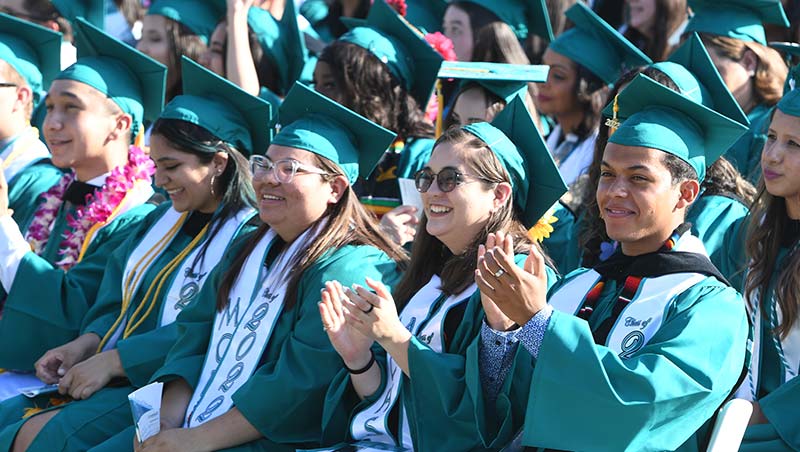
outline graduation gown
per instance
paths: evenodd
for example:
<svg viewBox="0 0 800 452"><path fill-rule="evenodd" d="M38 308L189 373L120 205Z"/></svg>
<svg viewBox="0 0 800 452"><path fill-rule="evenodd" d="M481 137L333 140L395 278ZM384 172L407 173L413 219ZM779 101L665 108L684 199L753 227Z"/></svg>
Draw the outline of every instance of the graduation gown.
<svg viewBox="0 0 800 452"><path fill-rule="evenodd" d="M725 242L725 236L729 229L736 223L747 216L749 210L747 206L739 200L733 197L722 195L708 195L702 194L694 203L687 213L686 221L692 224L692 234L702 241L712 262L719 268L722 256L730 251L721 249L728 246Z"/></svg>
<svg viewBox="0 0 800 452"><path fill-rule="evenodd" d="M800 371L800 322L796 322L787 338L781 339L775 336L772 331L778 323L770 321L770 317L762 314L757 317L760 322L759 337L754 346L754 354L751 371L757 373L754 385L748 379L740 390L743 398L749 395L758 402L768 422L764 424L753 425L747 428L740 450L746 452L776 452L800 450L800 417L797 412L800 405L800 380L797 376ZM766 296L760 301L771 315L776 315L777 301L773 298L777 279L789 258L791 246L783 246L776 261L776 271L771 280Z"/></svg>
<svg viewBox="0 0 800 452"><path fill-rule="evenodd" d="M121 363L127 378L100 390L88 399L58 406L62 411L47 423L28 450L63 450L82 451L98 444L132 424L127 395L148 382L152 374L162 366L167 353L177 338L177 325L173 322L167 323L164 316L175 300L169 295L172 284L179 275L188 290L180 292L186 299L176 300L182 305L189 305L197 292L193 288L204 283L209 271L200 271L188 278L181 274L182 264L169 276L157 298L152 312L131 335L112 344L118 350ZM103 338L110 330L120 313L124 275L131 255L154 225L171 210L171 202L161 205L143 220L123 245L113 253L105 269L97 300L84 318L81 334L94 333ZM162 252L143 273L141 281L133 296L129 314L133 313L143 301L146 293L162 269L185 249L211 219L211 215L194 212ZM0 404L0 421L14 420L0 432L0 451L10 446L18 429L23 424L19 420L25 408L49 406L49 395L30 399L21 395ZM226 243L231 243L241 236L255 229L254 224L233 220L231 231L236 231L232 237L217 236ZM207 255L209 267L220 258ZM239 218L250 219L253 215L242 213ZM184 259L187 264L191 254Z"/></svg>
<svg viewBox="0 0 800 452"><path fill-rule="evenodd" d="M574 213L565 205L560 200L554 207L553 214L558 220L552 224L553 230L550 234L550 237L544 239L542 243L548 255L554 262L559 273L566 274L575 269L579 266L580 258L580 249L577 238L578 230L578 224Z"/></svg>
<svg viewBox="0 0 800 452"><path fill-rule="evenodd" d="M766 142L766 136L772 114L773 107L763 104L759 104L747 115L750 125L749 129L724 155L745 178L754 184L757 183L760 173L760 159L763 148Z"/></svg>
<svg viewBox="0 0 800 452"><path fill-rule="evenodd" d="M3 161L3 170L9 189L9 208L14 210L12 217L22 230L26 229L39 203L38 197L59 181L62 175L61 171L50 163L50 153L46 146L39 138L38 130L30 127L6 142L5 147L0 147L0 157Z"/></svg>
<svg viewBox="0 0 800 452"><path fill-rule="evenodd" d="M537 358L533 358L525 347L517 347L515 363L504 381L494 412L490 408L476 413L484 441L500 445L510 442L523 424L522 443L529 446L577 451L651 451L674 450L690 437L719 407L732 390L742 372L748 333L748 324L740 294L716 277L692 272L694 282L687 288L669 289L670 297L640 298L648 281L657 281L665 263L644 257L611 260L596 268L610 277L603 286L587 321L568 312L554 310L545 330ZM631 302L612 324L605 324L623 291L623 280L632 270L639 274L648 273L632 300L661 300L665 308L656 305L652 320L634 317L629 308L648 305ZM551 289L547 300L563 299L576 290L590 292L597 278L591 269L577 269ZM477 346L467 354L467 364L472 373L467 385L473 398L481 398ZM596 344L594 334L610 326L605 343ZM637 340L619 340L618 331L636 333ZM681 284L685 270L679 270L667 284ZM672 250L672 265L685 261L687 253L678 255ZM687 233L682 236L675 249L681 250L683 240L692 237ZM581 307L579 295L567 297ZM639 328L652 336L648 338L634 331Z"/></svg>
<svg viewBox="0 0 800 452"><path fill-rule="evenodd" d="M58 252L62 236L68 230L67 215L75 213L76 206L66 200L58 210L48 242L39 256L30 250L22 258L7 296L0 321L0 343L15 345L0 349L0 368L32 371L34 362L48 350L61 345L75 338L88 311L95 302L106 265L111 254L120 247L154 206L146 202L153 193L149 185L137 184L127 211L114 218L111 222L99 229L87 248L82 260L65 272L53 264L60 259Z"/></svg>
<svg viewBox="0 0 800 452"><path fill-rule="evenodd" d="M320 426L325 393L331 380L342 367L342 363L323 329L317 304L326 281L337 280L347 287L354 283L363 284L366 276L392 286L398 277L396 264L381 251L373 247L348 245L329 252L307 269L300 280L296 299L291 307L282 306L255 370L238 390L231 397L233 404L265 438L234 448L238 450L294 450L299 447L313 447L319 444L321 436ZM232 321L241 324L248 300L220 312L216 311L216 299L222 277L231 265L230 257L214 270L193 306L183 311L177 321L180 337L169 353L165 365L153 375L152 380L165 382L182 377L196 392L202 375L209 352L217 354L211 342L214 329ZM190 408L189 418L194 420L199 413Z"/></svg>
<svg viewBox="0 0 800 452"><path fill-rule="evenodd" d="M419 451L453 451L484 450L474 419L474 401L466 396L468 371L466 364L467 349L479 334L484 317L479 291L473 287L454 304L448 305L443 296L433 300L425 318L416 318L416 324L424 326L442 316L442 310L447 308L439 328L433 328L441 331L442 351L438 352L431 347L431 337L425 336L423 328L411 338L408 350L409 377L401 372L399 395L388 417L388 429L395 439L403 435L403 422L407 421L413 445L403 442L403 447ZM352 432L354 417L376 402L383 394L388 381L386 352L376 343L373 348L381 368L381 384L376 392L361 401L351 384L350 375L346 370L341 370L331 384L326 396L323 420L323 441L328 444L353 442ZM557 279L556 272L547 267L548 284L553 285ZM521 266L527 255L516 255L517 264ZM407 414L401 422L401 405Z"/></svg>

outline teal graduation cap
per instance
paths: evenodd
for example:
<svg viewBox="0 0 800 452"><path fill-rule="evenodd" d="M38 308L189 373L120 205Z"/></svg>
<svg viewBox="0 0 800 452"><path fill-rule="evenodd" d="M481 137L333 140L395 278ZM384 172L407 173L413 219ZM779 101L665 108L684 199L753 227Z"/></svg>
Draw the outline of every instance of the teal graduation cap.
<svg viewBox="0 0 800 452"><path fill-rule="evenodd" d="M704 105L744 125L749 125L749 120L723 81L712 61L705 47L697 33L692 33L684 43L670 55L668 61L653 64L652 67L657 69L669 76L678 86L683 94Z"/></svg>
<svg viewBox="0 0 800 452"><path fill-rule="evenodd" d="M279 116L282 126L276 136L272 139L272 144L302 149L315 153L332 161L341 167L351 184L355 182L359 176L367 178L397 135L298 82L291 89L280 107Z"/></svg>
<svg viewBox="0 0 800 452"><path fill-rule="evenodd" d="M791 116L800 117L800 90L794 89L784 95L777 105L777 109L786 114Z"/></svg>
<svg viewBox="0 0 800 452"><path fill-rule="evenodd" d="M423 34L382 0L375 0L370 9L366 22L350 23L357 25L339 38L339 40L357 45L369 51L388 67L390 71L404 86L417 102L420 108L424 110L429 100L443 59L424 38Z"/></svg>
<svg viewBox="0 0 800 452"><path fill-rule="evenodd" d="M87 84L105 95L119 106L123 112L131 115L133 119L132 134L135 138L143 121L156 119L162 108L165 94L166 74L166 67L149 57L105 33L81 18L74 23L76 33L75 42L77 50L78 60L59 74L55 79L67 79Z"/></svg>
<svg viewBox="0 0 800 452"><path fill-rule="evenodd" d="M415 26L427 32L433 32L440 31L444 14L448 3L444 0L405 0L407 7L405 18Z"/></svg>
<svg viewBox="0 0 800 452"><path fill-rule="evenodd" d="M530 82L540 83L545 82L550 68L545 65L518 65L498 63L444 61L437 76L441 79L455 79L460 80L464 83L475 82L506 101L507 105L516 95L524 95Z"/></svg>
<svg viewBox="0 0 800 452"><path fill-rule="evenodd" d="M304 39L298 25L297 15L293 1L287 1L281 21L275 20L268 10L252 6L248 11L248 25L256 36L260 46L277 70L281 94L285 94L301 76L309 56Z"/></svg>
<svg viewBox="0 0 800 452"><path fill-rule="evenodd" d="M795 89L797 84L800 79L800 63L796 64L793 64L800 55L800 44L792 42L772 42L768 45L784 54L789 69L784 86L784 94Z"/></svg>
<svg viewBox="0 0 800 452"><path fill-rule="evenodd" d="M104 29L105 11L105 0L52 0L53 5L64 18L74 25L77 18L81 17L93 25L100 29Z"/></svg>
<svg viewBox="0 0 800 452"><path fill-rule="evenodd" d="M532 33L548 41L552 41L554 37L545 0L459 0L479 5L496 15L499 19L509 25L519 39L524 40Z"/></svg>
<svg viewBox="0 0 800 452"><path fill-rule="evenodd" d="M486 143L494 153L510 176L515 206L520 210L522 223L529 228L537 223L568 189L552 157L521 97L515 97L508 106L495 117L491 124L483 122L462 126L462 129L476 136Z"/></svg>
<svg viewBox="0 0 800 452"><path fill-rule="evenodd" d="M739 39L746 41L756 42L763 45L767 45L764 24L774 24L789 28L789 23L780 0L689 0L689 5L694 13L686 28L687 32L705 33Z"/></svg>
<svg viewBox="0 0 800 452"><path fill-rule="evenodd" d="M24 78L36 97L41 92L47 89L51 82L60 71L60 50L62 38L61 34L41 26L0 12L0 55L0 59L6 62Z"/></svg>
<svg viewBox="0 0 800 452"><path fill-rule="evenodd" d="M246 156L265 153L270 141L270 126L272 111L269 103L244 91L233 83L218 76L187 57L183 56L181 61L183 74L183 94L176 97L166 105L159 118L183 120L204 128L220 139L234 146Z"/></svg>
<svg viewBox="0 0 800 452"><path fill-rule="evenodd" d="M627 146L636 146L656 149L672 154L690 164L697 173L699 180L704 180L707 167L715 161L747 131L747 127L708 108L640 73L603 112L606 116L615 116L612 120L621 121L618 128L609 138L609 142ZM614 115L613 104L617 104L618 112Z"/></svg>
<svg viewBox="0 0 800 452"><path fill-rule="evenodd" d="M651 64L652 60L589 8L581 2L577 2L566 11L566 16L573 22L574 27L563 32L560 36L550 43L549 48L556 52L569 58L587 69L609 85L613 84L620 76L625 69Z"/></svg>
<svg viewBox="0 0 800 452"><path fill-rule="evenodd" d="M155 0L148 9L147 15L160 15L184 25L195 34L202 38L207 45L210 41L210 37L219 21L225 16L226 10L226 2L223 0Z"/></svg>

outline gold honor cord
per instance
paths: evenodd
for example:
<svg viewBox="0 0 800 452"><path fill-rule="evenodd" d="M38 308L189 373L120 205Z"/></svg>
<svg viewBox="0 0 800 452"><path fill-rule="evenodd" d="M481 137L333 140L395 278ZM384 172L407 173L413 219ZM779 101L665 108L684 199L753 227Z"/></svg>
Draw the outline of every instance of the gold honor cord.
<svg viewBox="0 0 800 452"><path fill-rule="evenodd" d="M203 239L208 229L209 224L206 224L196 237L192 240L190 244L174 258L159 272L154 280L151 284L142 301L132 315L130 320L127 325L123 334L123 339L129 337L146 319L151 313L155 306L164 284L172 273L180 264ZM148 308L142 317L134 323L134 320L148 302L149 297L150 299ZM156 287L155 293L150 297L152 290Z"/></svg>
<svg viewBox="0 0 800 452"><path fill-rule="evenodd" d="M130 305L135 289L138 285L144 272L142 269L148 267L152 262L167 246L179 231L189 214L184 212L179 219L161 239L151 248L146 253L134 266L125 281L120 314L112 326L103 338L97 348L97 353L100 352L124 318Z"/></svg>

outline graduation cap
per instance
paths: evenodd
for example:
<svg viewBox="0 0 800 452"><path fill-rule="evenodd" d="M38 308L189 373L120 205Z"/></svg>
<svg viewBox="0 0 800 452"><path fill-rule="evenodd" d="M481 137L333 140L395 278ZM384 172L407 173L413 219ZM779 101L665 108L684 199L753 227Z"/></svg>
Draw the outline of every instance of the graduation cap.
<svg viewBox="0 0 800 452"><path fill-rule="evenodd" d="M686 31L713 34L767 45L764 27L765 23L789 27L789 23L780 0L689 0L689 5L694 13L687 25Z"/></svg>
<svg viewBox="0 0 800 452"><path fill-rule="evenodd" d="M550 43L549 48L556 52L569 58L587 69L609 85L613 84L619 77L624 69L651 64L652 60L643 53L590 9L581 2L577 2L565 12L566 16L573 22L574 27L563 32L560 36Z"/></svg>
<svg viewBox="0 0 800 452"><path fill-rule="evenodd" d="M495 14L499 19L509 25L520 40L526 39L531 32L548 41L552 41L554 37L545 0L458 0L476 4Z"/></svg>
<svg viewBox="0 0 800 452"><path fill-rule="evenodd" d="M349 25L358 25L340 37L339 41L355 44L369 51L388 67L391 73L400 81L422 109L428 104L437 76L438 71L443 59L424 38L421 32L407 21L382 0L375 0L369 12L366 22L347 21Z"/></svg>
<svg viewBox="0 0 800 452"><path fill-rule="evenodd" d="M529 228L536 224L567 190L566 186L557 167L530 114L521 97L516 97L495 118L491 124L483 122L462 126L462 129L476 136L488 145L510 176L515 205L521 212L522 223Z"/></svg>
<svg viewBox="0 0 800 452"><path fill-rule="evenodd" d="M147 15L160 15L184 25L197 35L207 44L210 42L210 37L219 21L225 16L226 10L226 2L222 0L155 0L148 9Z"/></svg>
<svg viewBox="0 0 800 452"><path fill-rule="evenodd" d="M296 80L300 78L309 56L304 39L298 25L296 12L293 1L287 1L281 21L275 20L269 11L256 7L251 7L248 11L248 25L256 36L260 46L278 72L280 89L282 93L286 93Z"/></svg>
<svg viewBox="0 0 800 452"><path fill-rule="evenodd" d="M674 155L691 165L697 173L699 180L704 179L707 166L715 161L749 129L745 126L726 117L659 83L644 75L640 74L622 90L612 104L606 107L603 113L607 116L614 116L622 121L618 128L609 138L609 142L627 146L637 146L657 149ZM617 115L613 113L614 104L618 109Z"/></svg>
<svg viewBox="0 0 800 452"><path fill-rule="evenodd" d="M182 120L202 127L221 140L233 145L245 155L265 153L269 144L270 134L271 107L269 103L244 91L236 85L206 69L183 55L181 63L183 74L183 94L176 97L166 105L159 118Z"/></svg>
<svg viewBox="0 0 800 452"><path fill-rule="evenodd" d="M786 114L791 116L800 117L800 90L791 90L784 95L777 105L777 109Z"/></svg>
<svg viewBox="0 0 800 452"><path fill-rule="evenodd" d="M36 96L42 91L46 90L50 83L60 71L60 53L62 34L38 25L0 12L0 55L0 59L6 62L22 76Z"/></svg>
<svg viewBox="0 0 800 452"><path fill-rule="evenodd" d="M343 170L352 185L359 176L366 179L397 135L298 82L291 89L281 105L279 116L283 125L273 139L272 144L307 150L333 161Z"/></svg>
<svg viewBox="0 0 800 452"><path fill-rule="evenodd" d="M105 13L105 0L51 0L53 5L63 17L69 21L73 26L77 18L81 17L99 29L104 29Z"/></svg>
<svg viewBox="0 0 800 452"><path fill-rule="evenodd" d="M545 65L519 65L499 63L444 61L439 71L438 78L443 79L459 79L462 83L475 82L504 100L508 103L517 95L524 95L530 82L538 83L545 82L550 68Z"/></svg>
<svg viewBox="0 0 800 452"><path fill-rule="evenodd" d="M405 17L409 22L415 26L428 32L440 31L444 14L447 7L447 2L443 0L405 0L407 6L407 10Z"/></svg>
<svg viewBox="0 0 800 452"><path fill-rule="evenodd" d="M792 64L800 55L800 44L792 42L770 42L769 46L781 52L785 55L789 71L784 86L784 94L795 89L797 82L800 78L800 64Z"/></svg>
<svg viewBox="0 0 800 452"><path fill-rule="evenodd" d="M689 38L677 49L670 56L667 62L654 63L652 67L666 74L679 87L681 93L706 106L744 125L749 125L749 120L725 84L713 63L697 33L692 33Z"/></svg>
<svg viewBox="0 0 800 452"><path fill-rule="evenodd" d="M166 76L166 67L144 54L114 38L81 18L75 21L76 36L75 41L77 50L78 60L59 74L56 79L72 80L87 84L105 95L120 107L122 111L132 116L134 124L132 131L135 138L139 126L143 120L155 120L162 109L165 94Z"/></svg>

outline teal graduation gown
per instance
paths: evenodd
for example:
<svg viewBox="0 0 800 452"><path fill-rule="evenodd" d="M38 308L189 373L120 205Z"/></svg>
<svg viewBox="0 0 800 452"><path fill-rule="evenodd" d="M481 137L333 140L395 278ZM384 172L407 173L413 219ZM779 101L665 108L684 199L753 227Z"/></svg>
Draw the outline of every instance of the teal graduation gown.
<svg viewBox="0 0 800 452"><path fill-rule="evenodd" d="M48 190L59 181L62 176L62 171L54 166L47 160L42 160L27 167L16 175L12 180L8 181L9 187L9 207L14 210L12 217L22 230L26 230L33 218L34 213L40 202L39 196Z"/></svg>
<svg viewBox="0 0 800 452"><path fill-rule="evenodd" d="M588 322L570 314L554 311L545 332L537 358L533 359L524 347L517 347L515 361L504 382L495 407L475 411L485 443L500 446L508 443L523 425L523 444L564 450L653 451L674 450L690 437L715 411L729 394L742 371L748 334L748 323L740 295L732 288L712 277L707 277L668 303L662 324L649 342L627 359L622 359L611 349L594 343L593 333L609 315L622 289L612 280L606 282ZM472 397L481 399L478 364L478 346L471 348L467 358L472 377L467 381ZM551 296L590 269L578 269L550 290Z"/></svg>
<svg viewBox="0 0 800 452"><path fill-rule="evenodd" d="M775 341L777 339L771 331L774 327L766 315L761 315L761 336L758 349L752 352L759 355L758 382L755 389L756 398L768 422L764 424L753 425L747 428L740 450L744 452L786 452L800 450L800 384L800 380L797 376L800 371L795 364L784 363L780 355L789 351L780 349ZM776 272L771 279L768 295L762 301L769 312L773 309L775 285L781 270L785 268L789 255L789 248L783 246L777 259ZM795 367L788 369L795 377L787 377L786 364ZM800 325L797 321L793 328L796 335ZM799 345L795 339L794 346ZM798 350L794 350L795 356Z"/></svg>
<svg viewBox="0 0 800 452"><path fill-rule="evenodd" d="M724 155L744 177L752 183L756 183L760 175L760 158L766 139L767 132L772 115L773 107L763 104L759 104L747 115L750 125L749 131L739 139Z"/></svg>
<svg viewBox="0 0 800 452"><path fill-rule="evenodd" d="M332 346L323 328L317 304L326 281L338 280L347 287L355 283L363 284L366 276L392 286L398 277L396 264L385 253L373 247L348 245L331 251L309 267L301 276L296 300L291 308L284 306L277 319L255 372L232 397L234 405L254 427L260 431L265 438L241 446L235 450L252 450L293 451L299 447L314 447L319 444L321 436L321 421L324 396L330 382L342 367L342 361ZM222 278L232 262L228 259L215 269L208 282L198 296L196 303L182 312L177 321L180 337L169 353L165 365L153 375L152 380L165 382L182 377L195 391L205 361L213 329L219 316L225 316L227 312L217 313L216 299Z"/></svg>
<svg viewBox="0 0 800 452"><path fill-rule="evenodd" d="M721 195L701 195L693 204L688 211L686 221L692 224L692 234L702 241L712 262L720 269L722 256L730 252L721 248L729 246L725 241L725 236L733 226L747 216L749 210L747 206L739 200L732 197Z"/></svg>
<svg viewBox="0 0 800 452"><path fill-rule="evenodd" d="M177 275L173 272L167 279L150 315L129 337L119 340L115 345L128 381L123 384L116 384L100 390L88 399L59 406L60 411L42 430L30 447L30 451L64 450L83 451L102 442L132 424L127 394L148 383L152 374L163 365L166 354L177 338L177 326L174 322L161 327L161 319L170 286ZM81 334L94 333L103 338L110 329L120 313L123 277L130 255L139 245L149 230L171 206L170 201L161 205L143 220L123 245L113 253L105 269L97 300L84 318ZM140 304L159 272L190 244L210 218L201 214L196 218L189 218L184 226L144 273L127 312L132 313ZM27 407L49 407L49 395L31 399L20 395L0 404L0 422L14 421L11 425L1 425L5 428L0 433L0 450L7 450L22 423L19 419ZM233 239L253 230L256 226L244 224Z"/></svg>
<svg viewBox="0 0 800 452"><path fill-rule="evenodd" d="M437 353L420 337L412 336L408 351L409 375L402 374L399 401L404 404L415 451L454 451L483 450L482 441L475 423L475 408L473 399L467 396L467 380L469 371L466 365L467 350L479 334L485 316L480 299L480 292L476 291L465 297L463 301L451 307L442 323L443 353ZM340 371L330 386L325 402L325 411L323 417L323 441L328 445L352 441L350 434L350 425L355 415L374 403L382 394L387 383L386 364L386 352L376 343L373 347L382 371L380 386L376 392L363 400L358 397L351 383L350 374L345 370ZM427 317L418 321L426 324L442 307L442 299L432 306ZM552 286L558 278L554 270L547 266L548 285ZM396 437L403 436L399 426L389 426ZM522 266L527 255L516 255L517 265ZM390 419L399 419L399 406L395 406Z"/></svg>
<svg viewBox="0 0 800 452"><path fill-rule="evenodd" d="M59 260L58 253L61 237L68 228L66 221L67 215L75 213L74 207L65 202L58 211L50 237L41 255L30 252L23 257L7 297L0 322L0 343L15 345L0 349L0 368L32 371L34 362L48 350L61 345L73 339L78 335L83 319L96 300L105 268L110 256L122 245L139 223L155 206L146 203L132 208L99 230L87 250L82 260L65 272L53 264Z"/></svg>

